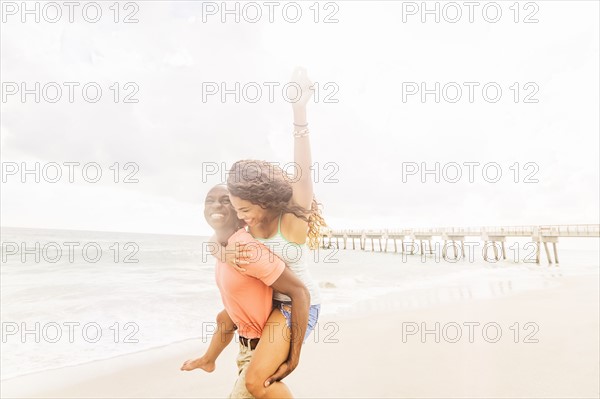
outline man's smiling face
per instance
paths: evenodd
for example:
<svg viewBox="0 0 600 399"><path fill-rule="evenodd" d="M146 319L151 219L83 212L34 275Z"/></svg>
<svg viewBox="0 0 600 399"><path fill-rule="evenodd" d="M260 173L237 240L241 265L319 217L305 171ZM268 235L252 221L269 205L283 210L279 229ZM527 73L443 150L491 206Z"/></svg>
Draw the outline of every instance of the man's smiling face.
<svg viewBox="0 0 600 399"><path fill-rule="evenodd" d="M237 218L236 213L229 199L229 193L225 185L217 185L210 190L207 195L205 200L204 215L207 222L213 229L218 230L229 227L233 228L240 225L241 221Z"/></svg>

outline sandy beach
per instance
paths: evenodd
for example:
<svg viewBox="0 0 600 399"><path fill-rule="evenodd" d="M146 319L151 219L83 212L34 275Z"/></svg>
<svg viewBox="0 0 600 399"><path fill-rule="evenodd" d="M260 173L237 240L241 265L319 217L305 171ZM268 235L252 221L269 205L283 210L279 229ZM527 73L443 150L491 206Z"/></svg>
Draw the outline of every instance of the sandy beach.
<svg viewBox="0 0 600 399"><path fill-rule="evenodd" d="M434 397L477 398L481 397L594 398L599 397L599 298L598 281L592 277L561 277L559 287L529 291L493 299L468 299L462 302L400 311L386 311L386 304L380 300L373 304L371 314L340 320L330 318L321 320L318 329L319 335L308 340L303 350L301 364L287 380L296 397L407 397L430 398ZM160 348L72 367L67 367L4 380L2 384L2 397L68 398L189 398L226 397L235 379L236 343L231 344L221 356L214 373L208 374L202 371L184 372L178 370L183 361L201 352L205 346L200 340L189 340ZM439 323L436 343L435 322ZM431 332L423 335L423 327Z"/></svg>
<svg viewBox="0 0 600 399"><path fill-rule="evenodd" d="M291 328L306 322L303 308L319 304L318 322L297 357L300 340L290 352L297 367L284 381L295 398L542 399L600 399L600 0L592 1L262 1L130 0L116 1L0 1L0 169L0 399L125 399L228 398L238 378L239 336L220 354L214 372L180 370L185 362L205 355L224 309L245 338L262 336L273 301L293 300ZM276 371L289 342L261 349L248 374L251 384ZM308 313L312 328L317 307Z"/></svg>

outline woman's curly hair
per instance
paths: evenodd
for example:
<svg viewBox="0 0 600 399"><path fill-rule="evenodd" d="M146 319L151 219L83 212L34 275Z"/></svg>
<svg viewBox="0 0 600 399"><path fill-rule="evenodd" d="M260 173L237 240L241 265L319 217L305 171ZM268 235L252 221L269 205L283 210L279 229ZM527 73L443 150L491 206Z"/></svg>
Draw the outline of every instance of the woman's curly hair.
<svg viewBox="0 0 600 399"><path fill-rule="evenodd" d="M233 164L228 174L227 185L230 194L259 206L264 209L268 209L286 213L291 213L308 223L309 230L307 234L309 248L314 249L318 248L321 229L327 225L321 214L318 201L313 197L310 211L294 203L292 199L293 191L288 174L278 166L261 160L240 160Z"/></svg>

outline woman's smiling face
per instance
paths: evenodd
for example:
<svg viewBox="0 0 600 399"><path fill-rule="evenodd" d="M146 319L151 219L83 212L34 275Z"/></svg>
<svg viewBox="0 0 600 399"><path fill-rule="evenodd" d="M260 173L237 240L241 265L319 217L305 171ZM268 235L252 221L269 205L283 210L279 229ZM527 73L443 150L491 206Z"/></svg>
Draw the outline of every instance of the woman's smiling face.
<svg viewBox="0 0 600 399"><path fill-rule="evenodd" d="M212 188L208 193L205 200L204 213L205 218L208 224L215 230L227 227L233 227L239 225L239 221L235 214L235 210L232 205L229 198L229 193L226 187L220 185Z"/></svg>
<svg viewBox="0 0 600 399"><path fill-rule="evenodd" d="M242 220L250 227L254 226L258 224L264 219L267 214L267 210L263 209L258 205L251 203L251 202L232 195L228 196L234 208L237 213L237 217Z"/></svg>

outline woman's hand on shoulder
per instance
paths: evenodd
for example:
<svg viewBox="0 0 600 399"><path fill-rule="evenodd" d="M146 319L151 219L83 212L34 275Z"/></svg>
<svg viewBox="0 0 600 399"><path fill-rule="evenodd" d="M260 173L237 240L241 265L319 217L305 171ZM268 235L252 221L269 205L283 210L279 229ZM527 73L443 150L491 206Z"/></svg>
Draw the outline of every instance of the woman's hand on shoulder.
<svg viewBox="0 0 600 399"><path fill-rule="evenodd" d="M244 249L246 244L234 242L230 242L224 249L223 253L224 257L223 261L232 267L236 270L241 273L245 273L246 269L242 266L248 265L250 263L248 260L251 255L248 249Z"/></svg>

